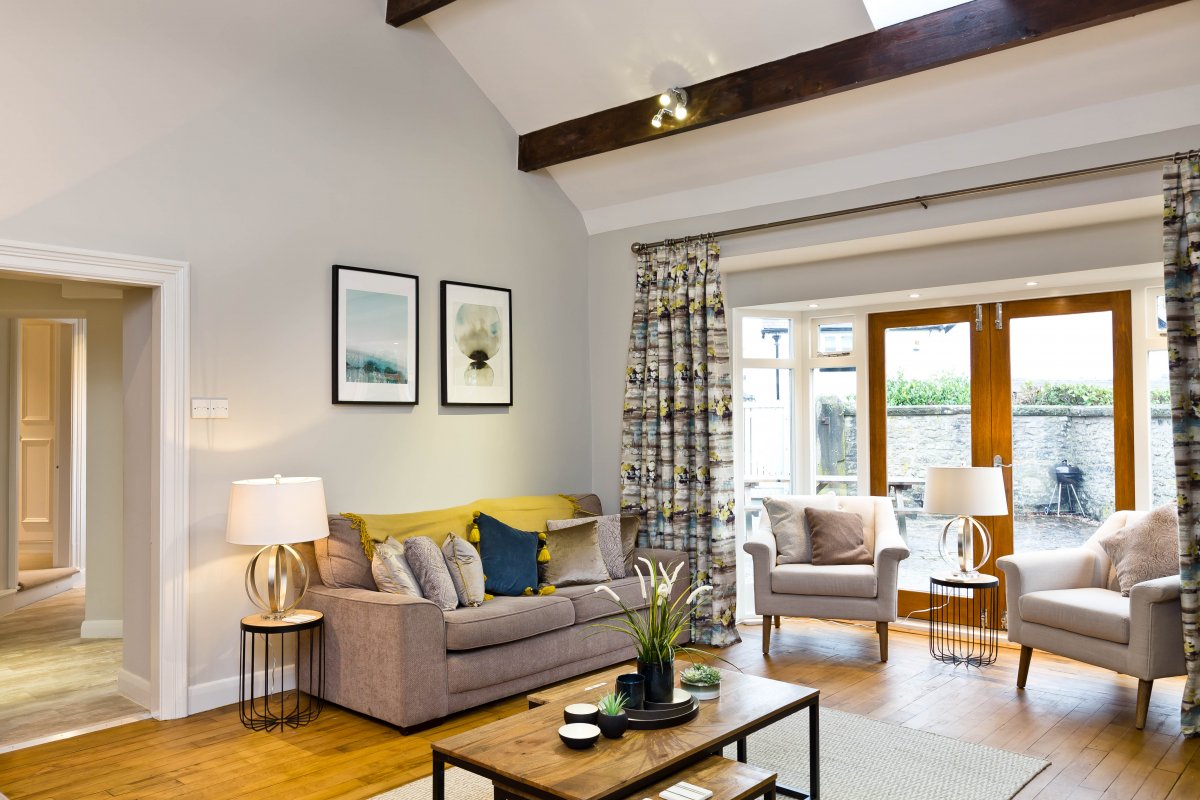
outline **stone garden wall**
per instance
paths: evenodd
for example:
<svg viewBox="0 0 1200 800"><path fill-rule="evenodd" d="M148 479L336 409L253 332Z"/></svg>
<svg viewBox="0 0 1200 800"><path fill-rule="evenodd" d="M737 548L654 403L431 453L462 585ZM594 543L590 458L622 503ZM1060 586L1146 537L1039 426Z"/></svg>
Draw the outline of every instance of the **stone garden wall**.
<svg viewBox="0 0 1200 800"><path fill-rule="evenodd" d="M1051 470L1064 460L1084 471L1078 494L1086 516L1103 521L1114 509L1112 491L1104 486L1113 470L1113 422L1111 406L1019 406L1014 409L1014 474L1018 511L1038 512L1056 499L1056 482ZM952 465L970 462L970 413L966 406L895 406L889 408L889 478L924 478L924 465ZM818 475L857 475L857 422L854 410L823 406L820 413L822 433L818 435ZM1152 408L1151 433L1152 464L1157 466L1172 464L1170 411L1165 405ZM1175 495L1173 471L1168 467L1152 470L1154 506L1170 501ZM924 495L919 481L906 493L906 503L919 503ZM1063 507L1065 512L1067 498L1064 490Z"/></svg>

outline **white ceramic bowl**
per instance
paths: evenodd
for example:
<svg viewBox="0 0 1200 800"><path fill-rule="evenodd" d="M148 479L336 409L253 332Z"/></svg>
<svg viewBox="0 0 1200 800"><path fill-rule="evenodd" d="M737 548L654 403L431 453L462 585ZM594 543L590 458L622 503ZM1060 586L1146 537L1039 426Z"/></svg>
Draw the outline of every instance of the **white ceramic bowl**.
<svg viewBox="0 0 1200 800"><path fill-rule="evenodd" d="M559 737L567 747L574 749L586 749L592 746L597 742L601 732L597 725L585 723L571 723L561 726L558 730Z"/></svg>
<svg viewBox="0 0 1200 800"><path fill-rule="evenodd" d="M595 704L582 703L567 705L564 711L564 723L584 723L595 724L598 718L599 710Z"/></svg>

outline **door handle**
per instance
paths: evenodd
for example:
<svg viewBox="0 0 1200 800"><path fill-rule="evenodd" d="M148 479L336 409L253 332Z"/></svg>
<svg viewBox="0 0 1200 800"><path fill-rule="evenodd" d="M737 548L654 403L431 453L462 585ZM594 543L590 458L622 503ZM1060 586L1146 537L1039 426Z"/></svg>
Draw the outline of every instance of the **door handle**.
<svg viewBox="0 0 1200 800"><path fill-rule="evenodd" d="M1003 458L998 454L994 456L992 466L995 468L1012 468L1014 464L1007 464L1003 463Z"/></svg>

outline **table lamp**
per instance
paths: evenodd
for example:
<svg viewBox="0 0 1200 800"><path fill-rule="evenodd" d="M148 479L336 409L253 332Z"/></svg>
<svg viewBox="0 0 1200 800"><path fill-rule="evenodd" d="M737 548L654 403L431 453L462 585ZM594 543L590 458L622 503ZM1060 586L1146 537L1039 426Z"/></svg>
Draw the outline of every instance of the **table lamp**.
<svg viewBox="0 0 1200 800"><path fill-rule="evenodd" d="M296 608L308 587L308 573L301 556L290 544L328 537L328 522L322 479L312 477L286 478L276 475L269 479L242 480L233 482L230 495L226 539L229 543L262 546L249 563L245 577L246 590L251 601L264 612L262 618L278 620ZM266 599L259 590L258 567L265 554ZM290 576L297 588L291 603L287 601Z"/></svg>
<svg viewBox="0 0 1200 800"><path fill-rule="evenodd" d="M935 514L951 514L955 517L946 524L939 542L939 551L943 559L957 568L954 578L974 578L979 576L978 567L986 563L991 553L992 542L986 528L975 516L1003 516L1009 513L1001 469L994 467L958 467L932 466L927 468L925 479L924 511ZM960 525L956 554L947 553L947 541L955 522ZM976 531L979 535L984 555L976 563L974 544Z"/></svg>

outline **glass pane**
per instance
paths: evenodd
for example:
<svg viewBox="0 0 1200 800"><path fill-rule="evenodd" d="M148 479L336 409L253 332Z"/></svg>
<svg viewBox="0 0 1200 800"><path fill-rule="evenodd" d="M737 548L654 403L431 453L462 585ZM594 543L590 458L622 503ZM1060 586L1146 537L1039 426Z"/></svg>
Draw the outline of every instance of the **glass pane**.
<svg viewBox="0 0 1200 800"><path fill-rule="evenodd" d="M924 513L921 509L924 493L924 479L926 466L956 466L971 463L970 322L886 329L885 335L885 360L887 403L887 468L888 492L894 501L900 532L910 546L911 556L900 564L900 589L928 592L930 575L952 569L938 554L938 540L949 517Z"/></svg>
<svg viewBox="0 0 1200 800"><path fill-rule="evenodd" d="M792 358L792 323L790 319L783 318L744 317L742 323L742 353L745 358Z"/></svg>
<svg viewBox="0 0 1200 800"><path fill-rule="evenodd" d="M812 370L813 424L813 439L815 443L815 461L816 467L815 492L819 494L856 495L858 485L856 395L857 391L856 370L852 367L838 368L821 368Z"/></svg>
<svg viewBox="0 0 1200 800"><path fill-rule="evenodd" d="M817 337L816 354L821 355L850 355L853 351L853 321L842 321L844 322L817 323Z"/></svg>
<svg viewBox="0 0 1200 800"><path fill-rule="evenodd" d="M1157 350L1149 353L1148 372L1148 385L1150 396L1150 430L1152 501L1153 508L1174 501L1177 495L1174 455L1167 350Z"/></svg>
<svg viewBox="0 0 1200 800"><path fill-rule="evenodd" d="M1165 295L1160 294L1155 297L1156 320L1155 327L1158 333L1166 335L1167 331L1167 316L1165 299Z"/></svg>
<svg viewBox="0 0 1200 800"><path fill-rule="evenodd" d="M747 531L754 531L757 517L763 512L762 497L792 493L792 384L792 371L788 369L743 369L743 404L744 446L743 459L744 503Z"/></svg>
<svg viewBox="0 0 1200 800"><path fill-rule="evenodd" d="M1112 322L1110 311L1013 319L1009 321L1012 398L1014 552L1074 547L1084 542L1115 509Z"/></svg>

